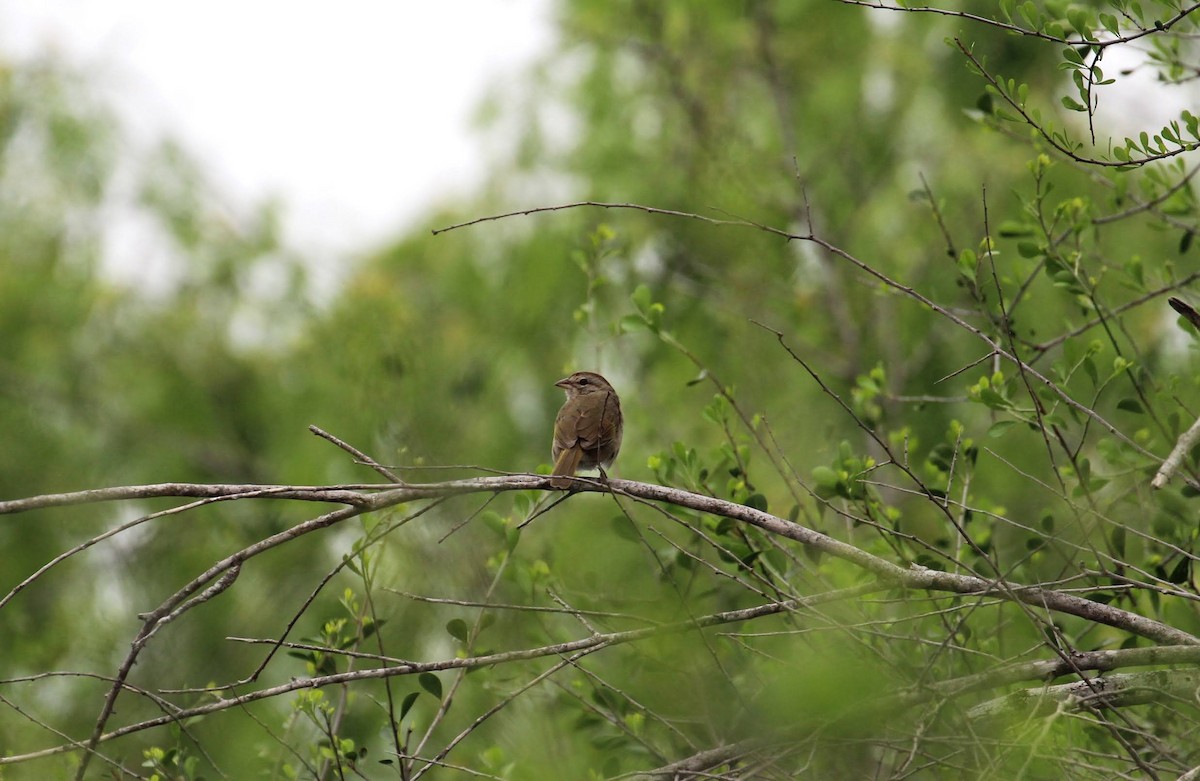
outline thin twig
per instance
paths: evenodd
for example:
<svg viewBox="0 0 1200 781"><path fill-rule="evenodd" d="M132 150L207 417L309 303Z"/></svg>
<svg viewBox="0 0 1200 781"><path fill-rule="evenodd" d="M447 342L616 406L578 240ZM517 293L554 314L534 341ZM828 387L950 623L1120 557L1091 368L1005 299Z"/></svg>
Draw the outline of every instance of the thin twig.
<svg viewBox="0 0 1200 781"><path fill-rule="evenodd" d="M1171 452L1165 460L1151 482L1151 487L1157 489L1163 488L1178 469L1184 459L1200 439L1200 419L1197 419L1186 432L1180 436Z"/></svg>
<svg viewBox="0 0 1200 781"><path fill-rule="evenodd" d="M406 482L389 469L377 462L368 455L330 433L314 425L310 425L309 430L314 434L329 441L353 456L360 463L370 467L393 483L402 485Z"/></svg>

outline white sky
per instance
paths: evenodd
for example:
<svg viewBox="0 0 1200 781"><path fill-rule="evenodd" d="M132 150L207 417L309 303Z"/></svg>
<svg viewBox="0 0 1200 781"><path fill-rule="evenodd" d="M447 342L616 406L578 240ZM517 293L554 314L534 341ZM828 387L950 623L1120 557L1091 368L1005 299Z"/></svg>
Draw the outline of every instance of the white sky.
<svg viewBox="0 0 1200 781"><path fill-rule="evenodd" d="M55 51L91 75L102 94L110 96L134 140L147 143L165 133L178 138L223 191L245 204L273 194L286 203L290 241L333 252L365 248L395 234L439 199L468 189L481 178L482 146L469 134L470 117L490 86L519 76L525 65L551 47L550 0L345 0L336 4L280 0L209 0L203 4L144 0L0 0L0 53L24 57Z"/></svg>

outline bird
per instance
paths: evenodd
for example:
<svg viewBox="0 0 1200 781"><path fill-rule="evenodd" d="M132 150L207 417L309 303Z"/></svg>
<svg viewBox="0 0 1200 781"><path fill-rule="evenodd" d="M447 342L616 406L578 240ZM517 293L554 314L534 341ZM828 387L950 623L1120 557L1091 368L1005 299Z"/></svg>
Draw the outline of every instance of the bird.
<svg viewBox="0 0 1200 781"><path fill-rule="evenodd" d="M556 418L551 451L554 464L550 485L561 490L570 487L572 481L567 479L579 470L599 468L602 476L608 478L604 470L612 465L620 449L623 433L623 418L617 393L604 377L594 372L580 371L554 383L565 391L566 399Z"/></svg>
<svg viewBox="0 0 1200 781"><path fill-rule="evenodd" d="M1178 298L1172 297L1168 299L1169 305L1195 327L1200 330L1200 313L1194 307Z"/></svg>

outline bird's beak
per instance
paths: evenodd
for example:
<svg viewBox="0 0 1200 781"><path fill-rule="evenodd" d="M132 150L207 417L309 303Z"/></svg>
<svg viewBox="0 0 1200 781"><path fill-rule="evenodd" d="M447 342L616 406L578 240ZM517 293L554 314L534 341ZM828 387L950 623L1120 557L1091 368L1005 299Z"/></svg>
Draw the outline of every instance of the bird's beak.
<svg viewBox="0 0 1200 781"><path fill-rule="evenodd" d="M570 378L568 377L560 380L553 384L556 386L564 389L568 387Z"/></svg>

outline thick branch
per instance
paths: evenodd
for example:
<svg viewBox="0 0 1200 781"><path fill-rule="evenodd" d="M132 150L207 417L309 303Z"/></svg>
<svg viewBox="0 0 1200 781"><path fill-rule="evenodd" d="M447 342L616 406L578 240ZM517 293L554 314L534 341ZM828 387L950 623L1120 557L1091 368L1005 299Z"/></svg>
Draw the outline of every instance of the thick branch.
<svg viewBox="0 0 1200 781"><path fill-rule="evenodd" d="M512 475L403 486L319 487L174 484L113 488L0 503L0 509L9 512L117 499L173 496L221 498L288 498L351 505L346 509L313 519L262 541L218 563L177 592L152 613L143 616L144 623L88 743L89 748L123 735L302 689L439 670L480 667L566 654L589 653L617 644L634 642L664 633L678 633L795 610L832 597L840 591L791 602L771 603L747 610L724 612L674 624L592 636L552 646L429 663L393 660L378 668L292 681L282 685L216 701L102 734L101 730L128 670L147 640L188 599L206 585L228 574L246 559L304 533L331 525L342 518L415 500L469 493L550 488L548 476ZM896 587L1017 599L1030 605L1116 627L1166 645L1200 646L1200 638L1134 613L1055 590L915 567L905 568L845 542L750 507L670 487L627 480L572 478L576 492L613 493L671 504L748 523L768 533L794 540L874 574L879 579L871 588ZM0 758L0 764L13 763L77 748L75 743L24 755ZM982 685L979 680L954 688L955 694Z"/></svg>
<svg viewBox="0 0 1200 781"><path fill-rule="evenodd" d="M664 502L748 523L766 532L791 539L866 570L893 585L906 588L1017 599L1026 604L1112 626L1166 645L1200 645L1199 637L1135 613L1059 591L972 576L931 570L913 565L906 568L861 549L798 524L743 505L674 488L635 481L612 479L607 482L585 478L573 478L574 489L581 492L613 492L643 499ZM172 484L127 487L0 502L0 513L40 507L150 496L219 496L223 492L249 498L290 498L348 504L365 511L379 510L409 501L469 493L550 489L548 477L518 474L403 486L361 486L361 492L340 487L323 488L284 486L211 486L192 484Z"/></svg>
<svg viewBox="0 0 1200 781"><path fill-rule="evenodd" d="M1052 712L1061 705L1084 709L1116 708L1149 703L1162 703L1165 697L1175 697L1187 702L1193 702L1200 687L1200 672L1193 670L1159 670L1155 671L1111 675L1059 685L1019 691L982 703L969 711L968 715L974 718L987 718L1014 711L1020 712L1023 718L1035 718L1040 714Z"/></svg>
<svg viewBox="0 0 1200 781"><path fill-rule="evenodd" d="M40 509L114 501L159 498L209 498L220 499L253 498L285 499L358 505L366 503L361 490L378 489L385 487L370 485L319 487L303 486L279 486L248 484L218 484L163 483L147 485L114 487L55 494L48 494L22 499L0 501L0 515L20 513Z"/></svg>

